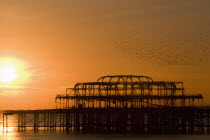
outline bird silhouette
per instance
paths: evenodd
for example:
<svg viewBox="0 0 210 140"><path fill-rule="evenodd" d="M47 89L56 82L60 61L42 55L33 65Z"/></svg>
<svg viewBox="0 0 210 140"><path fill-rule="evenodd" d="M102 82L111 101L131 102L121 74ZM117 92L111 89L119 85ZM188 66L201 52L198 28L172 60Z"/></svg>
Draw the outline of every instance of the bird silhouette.
<svg viewBox="0 0 210 140"><path fill-rule="evenodd" d="M130 54L136 56L139 60L146 59L149 61L159 64L178 65L192 65L197 64L203 61L208 56L209 56L210 45L209 36L205 34L199 34L196 39L198 40L194 40L194 38L184 38L176 39L176 38L171 40L163 39L155 41L144 40L140 39L131 39L116 41L115 44L116 48L120 49L121 50L125 53Z"/></svg>

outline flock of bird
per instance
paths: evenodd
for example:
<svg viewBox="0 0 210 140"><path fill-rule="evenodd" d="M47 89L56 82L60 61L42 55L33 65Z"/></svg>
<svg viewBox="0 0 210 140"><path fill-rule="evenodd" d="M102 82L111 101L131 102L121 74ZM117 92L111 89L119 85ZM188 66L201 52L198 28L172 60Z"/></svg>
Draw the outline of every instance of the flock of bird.
<svg viewBox="0 0 210 140"><path fill-rule="evenodd" d="M151 62L152 63L162 64L179 65L192 65L200 63L206 59L208 57L210 49L210 41L208 36L205 36L205 39L200 38L196 40L191 39L175 40L164 40L152 41L154 42L138 39L133 39L117 41L115 43L115 47L121 50L126 53L136 56L139 60L146 60Z"/></svg>

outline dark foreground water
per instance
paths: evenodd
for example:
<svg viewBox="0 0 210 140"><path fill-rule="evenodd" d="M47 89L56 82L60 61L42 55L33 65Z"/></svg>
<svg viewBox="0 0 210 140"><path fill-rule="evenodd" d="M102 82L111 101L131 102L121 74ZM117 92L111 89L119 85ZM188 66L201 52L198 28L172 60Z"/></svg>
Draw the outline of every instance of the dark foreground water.
<svg viewBox="0 0 210 140"><path fill-rule="evenodd" d="M110 135L88 134L68 134L61 132L51 132L41 131L37 132L29 131L24 132L8 131L10 132L1 133L1 135L0 140L49 140L47 139L52 140L210 140L210 135L134 135L130 134L122 135L113 135L115 134Z"/></svg>

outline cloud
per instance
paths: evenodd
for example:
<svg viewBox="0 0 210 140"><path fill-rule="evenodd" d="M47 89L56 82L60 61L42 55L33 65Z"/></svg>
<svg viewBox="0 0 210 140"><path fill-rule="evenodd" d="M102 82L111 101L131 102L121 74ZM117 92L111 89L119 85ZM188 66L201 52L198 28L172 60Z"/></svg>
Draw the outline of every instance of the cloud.
<svg viewBox="0 0 210 140"><path fill-rule="evenodd" d="M44 88L40 88L30 87L32 88L24 87L0 87L0 95L6 96L11 95L9 96L14 95L18 95L27 94L40 93L44 92L57 91L62 89L60 88L46 88L48 87Z"/></svg>
<svg viewBox="0 0 210 140"><path fill-rule="evenodd" d="M27 88L12 87L0 87L0 95L9 95L7 94L12 95L16 95L21 93L27 89Z"/></svg>

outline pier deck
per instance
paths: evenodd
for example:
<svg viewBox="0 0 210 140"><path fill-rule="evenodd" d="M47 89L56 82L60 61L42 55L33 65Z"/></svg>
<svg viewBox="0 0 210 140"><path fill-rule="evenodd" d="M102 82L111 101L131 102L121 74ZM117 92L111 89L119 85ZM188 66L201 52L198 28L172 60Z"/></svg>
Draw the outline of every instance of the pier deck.
<svg viewBox="0 0 210 140"><path fill-rule="evenodd" d="M117 108L119 109L111 108L83 108L61 109L37 110L7 110L3 111L3 126L5 130L9 127L17 127L19 131L26 131L27 129L31 129L35 131L42 130L54 131L58 130L63 131L77 133L141 133L149 134L157 133L155 134L168 133L191 134L210 134L210 107L154 107L152 108ZM8 118L12 116L16 116L16 123L9 124Z"/></svg>

